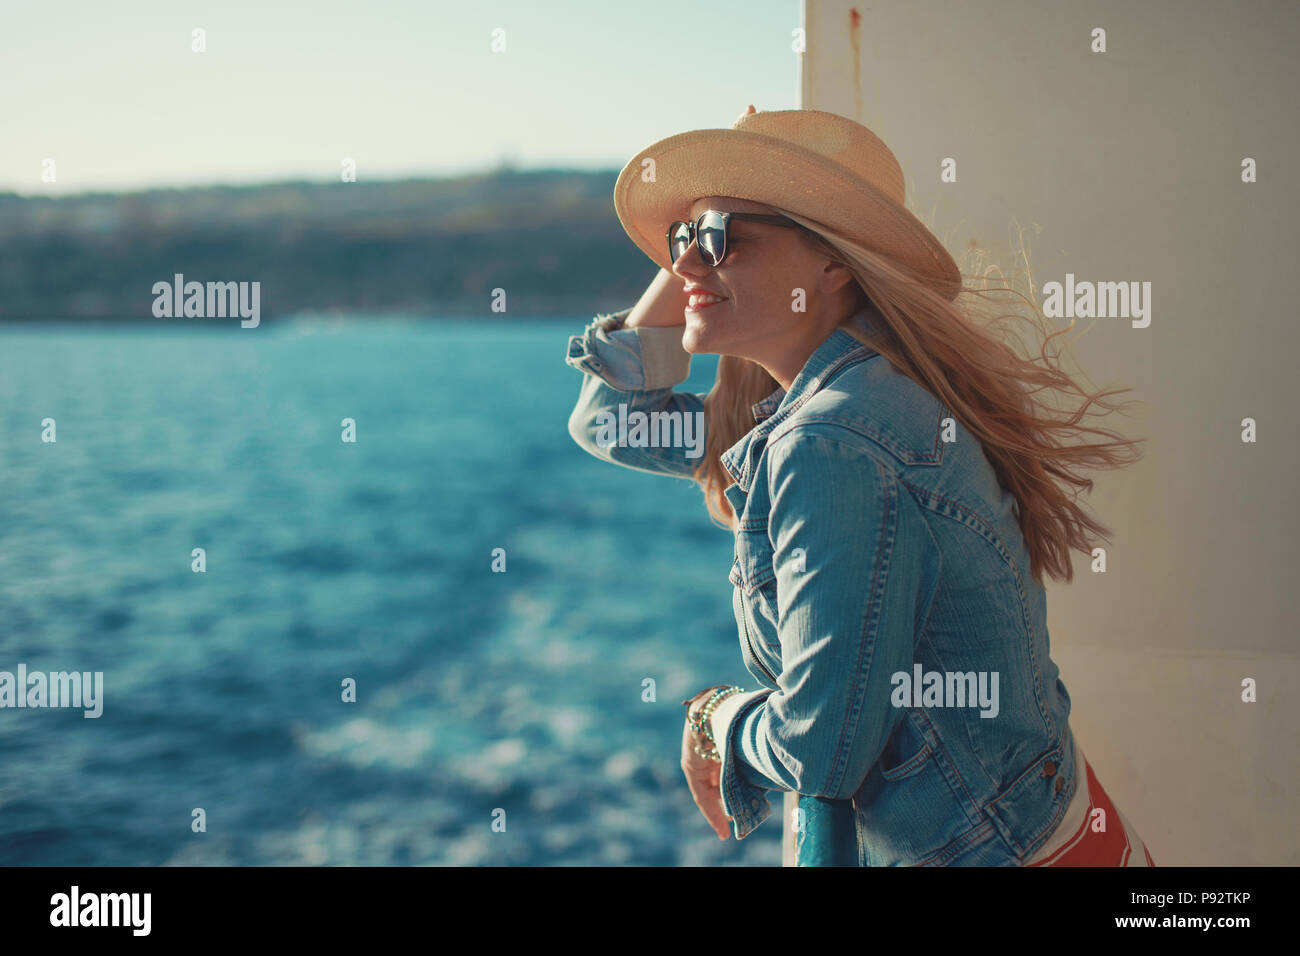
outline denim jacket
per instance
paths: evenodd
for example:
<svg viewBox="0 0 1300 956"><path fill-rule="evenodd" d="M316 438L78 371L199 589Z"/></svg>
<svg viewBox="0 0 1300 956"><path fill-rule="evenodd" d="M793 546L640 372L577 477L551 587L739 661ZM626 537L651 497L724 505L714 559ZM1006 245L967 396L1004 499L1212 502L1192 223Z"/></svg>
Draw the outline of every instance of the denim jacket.
<svg viewBox="0 0 1300 956"><path fill-rule="evenodd" d="M733 482L724 492L737 517L731 579L741 654L759 689L724 699L712 719L720 755L722 802L741 840L771 814L767 791L786 791L851 805L858 865L1023 865L1052 834L1075 792L1075 757L1068 720L1070 698L1050 656L1044 587L1033 578L1012 495L1001 487L979 443L937 398L839 327L813 353L793 382L752 407L755 426L721 458ZM596 457L632 468L690 477L699 452L670 443L614 442L596 427L623 404L629 411L703 413L703 395L672 390L688 376L690 355L680 346L682 327L623 329L628 310L596 316L582 335L570 338L566 362L586 374L568 429L577 443ZM851 319L868 327L876 313L870 306Z"/></svg>

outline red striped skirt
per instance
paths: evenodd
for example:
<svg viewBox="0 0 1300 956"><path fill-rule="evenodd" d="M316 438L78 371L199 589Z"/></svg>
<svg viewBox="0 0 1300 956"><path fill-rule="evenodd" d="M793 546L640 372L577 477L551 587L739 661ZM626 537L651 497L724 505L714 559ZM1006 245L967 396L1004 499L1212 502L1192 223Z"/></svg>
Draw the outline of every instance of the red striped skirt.
<svg viewBox="0 0 1300 956"><path fill-rule="evenodd" d="M1082 768L1075 794L1060 825L1047 842L1026 862L1026 866L1064 866L1151 867L1155 865L1143 842L1129 821L1118 810L1105 792L1076 742L1075 746L1076 768Z"/></svg>

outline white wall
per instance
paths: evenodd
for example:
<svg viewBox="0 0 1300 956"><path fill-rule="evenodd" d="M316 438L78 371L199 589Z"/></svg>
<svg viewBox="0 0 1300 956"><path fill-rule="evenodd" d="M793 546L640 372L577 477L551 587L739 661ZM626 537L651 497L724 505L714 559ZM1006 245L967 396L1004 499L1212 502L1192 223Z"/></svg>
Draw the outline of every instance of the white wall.
<svg viewBox="0 0 1300 956"><path fill-rule="evenodd" d="M1113 531L1105 574L1076 554L1074 583L1049 585L1051 646L1073 700L1072 725L1103 785L1144 837L1157 865L1295 865L1300 862L1294 795L1300 782L1296 737L1300 675L1296 495L1300 425L1292 389L1298 342L1293 288L1300 245L1295 169L1299 146L1294 101L1299 85L1300 4L1192 0L1050 3L1039 0L887 0L857 7L863 17L854 31L846 0L805 0L808 52L801 58L800 105L848 115L872 129L895 151L907 177L909 206L958 256L975 240L1004 267L1022 268L1010 250L1026 226L1034 288L1066 279L1152 282L1150 326L1136 329L1124 318L1077 319L1071 351L1097 387L1133 385L1143 405L1134 416L1112 415L1103 423L1131 436L1148 436L1144 460L1127 470L1100 472L1088 506ZM957 182L940 182L940 162L950 156L957 162ZM1242 158L1256 159L1258 182L1242 183ZM1107 53L1091 52L1093 27L1106 29ZM1258 681L1258 703L1243 703L1241 681ZM1241 421L1257 421L1258 442L1243 444Z"/></svg>

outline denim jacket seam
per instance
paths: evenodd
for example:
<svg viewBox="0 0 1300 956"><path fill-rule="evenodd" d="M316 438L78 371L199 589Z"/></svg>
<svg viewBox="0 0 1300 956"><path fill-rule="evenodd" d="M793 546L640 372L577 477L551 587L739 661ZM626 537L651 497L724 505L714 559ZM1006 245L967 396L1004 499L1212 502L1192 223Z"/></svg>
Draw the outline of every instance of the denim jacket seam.
<svg viewBox="0 0 1300 956"><path fill-rule="evenodd" d="M841 730L831 764L827 793L838 792L848 768L848 753L851 748L851 741L857 737L867 688L867 680L876 651L883 595L883 582L887 579L897 535L898 511L898 489L887 470L873 460L879 481L884 492L880 539L877 544L871 586L871 595L859 630L855 693L851 718ZM833 780L834 788L829 788Z"/></svg>
<svg viewBox="0 0 1300 956"><path fill-rule="evenodd" d="M774 429L768 438L769 444L778 440L790 431L800 426L814 424L825 424L837 426L860 436L890 455L905 467L931 467L943 465L942 445L937 430L935 439L936 447L928 456L920 456L910 450L898 446L884 435L870 428L870 424L843 417L826 414L806 415L793 422L782 422L782 428L788 423L789 427L783 432L780 427Z"/></svg>
<svg viewBox="0 0 1300 956"><path fill-rule="evenodd" d="M974 740L968 733L965 742L967 751L974 766L981 774L976 788L979 793L991 795L983 799L976 799L964 776L954 767L954 776L959 780L968 801L968 815L975 817L987 816L983 807L999 792L998 774L991 773ZM939 652L937 645L932 645L931 652L937 667L942 672L948 671ZM978 718L974 718L975 726L979 727ZM938 727L933 731L938 738Z"/></svg>
<svg viewBox="0 0 1300 956"><path fill-rule="evenodd" d="M941 502L962 513L979 526L970 528L995 546L1006 563L1014 566L1014 560L1004 541L986 522L983 515L966 505L931 489L916 484L900 474L899 481L914 492L914 496L925 509L941 515L945 514L929 504L932 499Z"/></svg>
<svg viewBox="0 0 1300 956"><path fill-rule="evenodd" d="M950 767L951 773L944 772L949 782L965 801L964 809L968 821L973 825L986 816L983 807L985 801L976 798L967 780L955 763L950 760L947 744L939 729L926 714L918 712L917 719L924 719L926 727L937 743L933 748L936 752L936 759L942 758L941 766ZM982 785L979 789L981 793L997 794L996 778L990 775L975 749L973 740L967 736L966 742L974 763L983 773ZM931 652L935 665L940 672L948 671L937 646L932 644ZM929 739L923 734L923 739Z"/></svg>
<svg viewBox="0 0 1300 956"><path fill-rule="evenodd" d="M912 492L909 484L896 475L899 484L908 492L917 508L923 522L938 564L935 579L934 588L927 603L924 620L917 632L913 644L913 654L915 658L921 643L926 637L933 612L943 581L943 552L929 525L928 511Z"/></svg>
<svg viewBox="0 0 1300 956"><path fill-rule="evenodd" d="M765 443L762 454L766 453L771 438L785 422L790 420L803 405L844 371L879 354L866 346L860 346L838 357L817 375L800 394L796 396L786 408L780 409L756 428L767 428L761 437ZM740 474L731 476L748 493L758 468L758 462L752 462L751 445L746 445L746 452L741 463Z"/></svg>
<svg viewBox="0 0 1300 956"><path fill-rule="evenodd" d="M1055 739L1058 735L1057 728L1042 694L1042 675L1034 644L1035 630L1029 608L1023 580L1019 568L1003 540L989 527L978 513L963 504L929 489L913 484L900 476L899 480L906 486L916 491L918 499L928 510L941 515L945 513L925 505L926 499L935 499L966 515L977 524L978 528L959 522L974 531L997 548L1005 563L1013 573L1016 584L1025 632L1028 641L1030 662L1034 676L1034 695L1039 708L1039 716L1044 721L1045 729L1050 739Z"/></svg>
<svg viewBox="0 0 1300 956"><path fill-rule="evenodd" d="M927 743L931 743L935 759L945 779L954 790L954 795L964 799L966 804L964 808L968 820L983 815L983 803L972 794L969 786L956 764L950 759L947 746L938 728L930 719L923 709L912 708L915 718L924 728L921 736Z"/></svg>
<svg viewBox="0 0 1300 956"><path fill-rule="evenodd" d="M880 455L882 450L889 454L870 436L840 421L800 419L790 423L790 427L775 432L768 436L764 456L774 447L792 436L821 439L833 445L853 450L867 456L893 480L903 482L901 474L889 458L882 459ZM828 425L848 433L854 440L808 428L812 425ZM769 472L769 494L771 489Z"/></svg>
<svg viewBox="0 0 1300 956"><path fill-rule="evenodd" d="M943 866L962 853L992 837L999 836L991 820L986 819L974 825L929 856L913 865L918 866Z"/></svg>

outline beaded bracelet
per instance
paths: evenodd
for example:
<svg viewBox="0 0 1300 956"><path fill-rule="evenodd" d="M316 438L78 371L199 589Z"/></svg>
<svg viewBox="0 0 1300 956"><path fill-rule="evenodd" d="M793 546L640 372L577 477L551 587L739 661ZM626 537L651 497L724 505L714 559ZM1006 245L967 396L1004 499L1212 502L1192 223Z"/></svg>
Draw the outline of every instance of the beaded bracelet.
<svg viewBox="0 0 1300 956"><path fill-rule="evenodd" d="M703 697L703 696L721 688L729 686L720 684L703 690L699 692L691 698L685 699L680 702L689 709L689 705Z"/></svg>
<svg viewBox="0 0 1300 956"><path fill-rule="evenodd" d="M695 743L695 753L702 758L718 761L721 759L711 725L711 715L722 700L737 693L744 693L743 688L735 685L718 685L712 689L712 695L700 710L695 717L691 718L689 712L690 699L682 702L688 706L688 717L692 730L697 738L703 738L713 745L707 749L702 748L699 743Z"/></svg>

